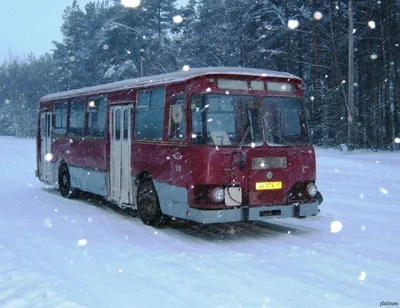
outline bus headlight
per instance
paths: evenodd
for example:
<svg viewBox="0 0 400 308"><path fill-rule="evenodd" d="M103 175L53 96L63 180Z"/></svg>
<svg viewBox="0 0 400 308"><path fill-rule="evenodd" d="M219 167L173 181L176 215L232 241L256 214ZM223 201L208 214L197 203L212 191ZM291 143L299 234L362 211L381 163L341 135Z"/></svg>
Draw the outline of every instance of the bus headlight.
<svg viewBox="0 0 400 308"><path fill-rule="evenodd" d="M318 193L318 189L316 185L313 183L311 183L307 185L307 189L306 189L309 196L314 197Z"/></svg>
<svg viewBox="0 0 400 308"><path fill-rule="evenodd" d="M210 195L211 198L213 202L220 203L225 200L225 192L223 188L219 187L218 187L211 190Z"/></svg>

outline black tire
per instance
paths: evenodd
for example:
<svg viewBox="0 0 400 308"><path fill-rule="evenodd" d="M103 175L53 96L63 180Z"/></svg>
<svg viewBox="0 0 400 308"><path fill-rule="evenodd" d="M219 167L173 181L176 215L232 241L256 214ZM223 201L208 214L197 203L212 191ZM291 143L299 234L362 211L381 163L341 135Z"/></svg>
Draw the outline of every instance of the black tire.
<svg viewBox="0 0 400 308"><path fill-rule="evenodd" d="M148 180L140 180L137 195L137 211L138 215L145 224L158 228L160 228L164 226L169 218L169 216L163 214L160 207L158 196L156 190L152 181L147 179Z"/></svg>
<svg viewBox="0 0 400 308"><path fill-rule="evenodd" d="M78 197L79 193L79 189L73 188L71 186L70 176L68 168L66 164L62 164L59 169L58 176L59 191L61 195L65 198L72 199Z"/></svg>

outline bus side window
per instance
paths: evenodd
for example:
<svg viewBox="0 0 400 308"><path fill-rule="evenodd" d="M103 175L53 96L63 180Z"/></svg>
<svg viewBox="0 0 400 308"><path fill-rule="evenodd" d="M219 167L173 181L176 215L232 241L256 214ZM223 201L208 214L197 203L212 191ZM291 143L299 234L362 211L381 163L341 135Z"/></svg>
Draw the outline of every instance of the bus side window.
<svg viewBox="0 0 400 308"><path fill-rule="evenodd" d="M91 98L88 101L88 105L87 109L88 115L88 124L86 134L86 136L96 138L104 138L105 134L106 122L106 109L108 100L106 96L99 96L101 97Z"/></svg>
<svg viewBox="0 0 400 308"><path fill-rule="evenodd" d="M123 115L123 140L128 140L129 132L129 125L130 127L129 118L129 110L125 109L124 108Z"/></svg>
<svg viewBox="0 0 400 308"><path fill-rule="evenodd" d="M171 140L181 140L185 139L186 135L186 123L185 100L185 96L184 92L179 94L175 94L172 99L172 103L170 107L169 125L168 134L168 138Z"/></svg>
<svg viewBox="0 0 400 308"><path fill-rule="evenodd" d="M67 116L68 108L67 102L57 102L56 104L55 102L54 120L53 122L54 128L53 132L55 137L60 136L64 136L66 135L67 121Z"/></svg>
<svg viewBox="0 0 400 308"><path fill-rule="evenodd" d="M79 98L81 99L76 99L72 101L71 100L70 106L69 129L68 136L71 137L82 137L84 132L85 120L85 99Z"/></svg>
<svg viewBox="0 0 400 308"><path fill-rule="evenodd" d="M156 88L148 90L143 90L138 92L138 99L136 111L135 116L135 123L134 138L138 140L162 140L164 132L164 120L165 98L165 88Z"/></svg>
<svg viewBox="0 0 400 308"><path fill-rule="evenodd" d="M115 112L115 140L120 140L121 132L121 110L119 109L118 108Z"/></svg>

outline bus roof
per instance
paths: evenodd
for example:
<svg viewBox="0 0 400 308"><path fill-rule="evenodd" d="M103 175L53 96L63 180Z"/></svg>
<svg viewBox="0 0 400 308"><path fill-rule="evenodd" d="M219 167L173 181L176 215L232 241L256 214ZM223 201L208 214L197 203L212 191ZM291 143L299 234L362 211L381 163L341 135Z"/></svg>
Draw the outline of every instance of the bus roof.
<svg viewBox="0 0 400 308"><path fill-rule="evenodd" d="M193 78L206 75L241 75L246 76L269 77L299 79L299 77L285 72L281 72L270 70L256 69L252 68L230 67L207 67L203 68L191 68L188 70L182 70L170 73L124 80L116 82L66 91L46 95L41 98L40 102L64 99L72 97L87 95L104 93L133 88L146 85L145 86L184 81Z"/></svg>

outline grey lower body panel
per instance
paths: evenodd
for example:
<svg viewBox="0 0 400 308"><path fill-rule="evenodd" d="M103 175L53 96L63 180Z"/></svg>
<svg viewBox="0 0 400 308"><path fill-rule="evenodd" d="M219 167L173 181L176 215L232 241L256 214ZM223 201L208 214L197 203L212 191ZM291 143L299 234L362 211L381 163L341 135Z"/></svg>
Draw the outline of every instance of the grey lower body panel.
<svg viewBox="0 0 400 308"><path fill-rule="evenodd" d="M233 209L217 210L207 210L189 209L188 212L187 219L203 223L217 223L241 221L267 221L272 219L285 218L292 218L299 217L314 216L319 213L318 202L294 205L270 206L250 207L242 207Z"/></svg>
<svg viewBox="0 0 400 308"><path fill-rule="evenodd" d="M314 216L319 213L318 202L313 202L313 203L293 205L270 206L250 207L243 206L236 208L220 210L203 210L191 208L187 205L180 204L179 208L175 207L162 208L163 213L175 217L207 224L210 223L220 223L244 221L267 221L272 219Z"/></svg>
<svg viewBox="0 0 400 308"><path fill-rule="evenodd" d="M71 184L72 187L77 188L81 190L103 196L107 196L107 181L106 172L88 169L80 167L68 166L69 168Z"/></svg>

